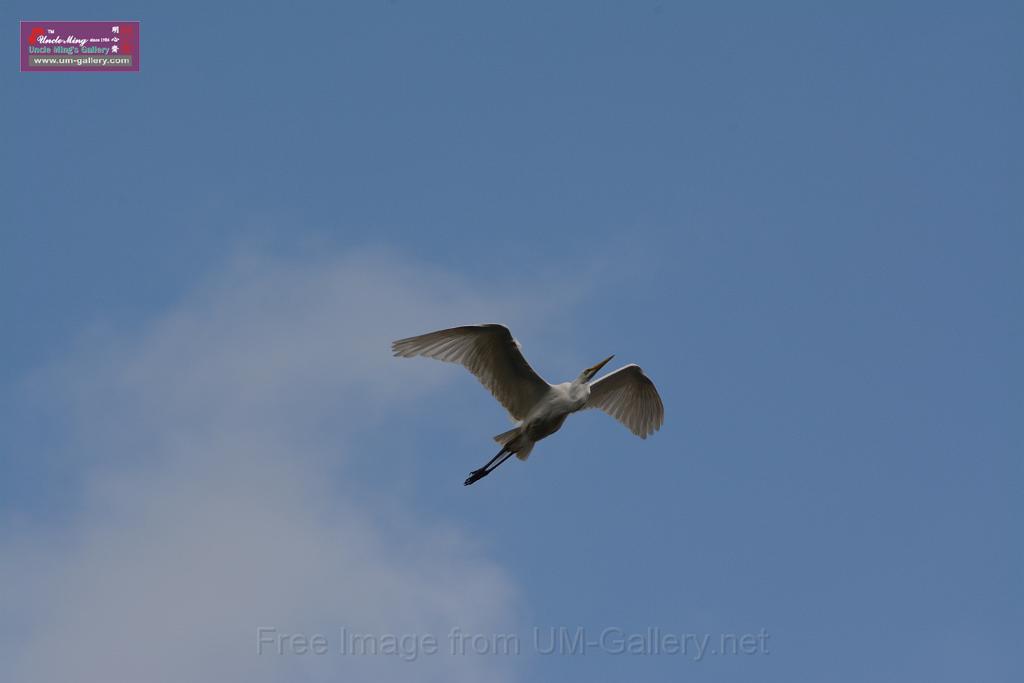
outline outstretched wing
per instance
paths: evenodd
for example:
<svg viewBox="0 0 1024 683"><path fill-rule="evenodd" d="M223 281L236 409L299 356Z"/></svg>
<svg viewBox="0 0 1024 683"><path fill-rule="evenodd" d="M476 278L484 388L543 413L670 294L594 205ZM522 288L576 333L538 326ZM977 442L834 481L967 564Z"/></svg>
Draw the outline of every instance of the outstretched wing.
<svg viewBox="0 0 1024 683"><path fill-rule="evenodd" d="M591 393L585 408L596 408L605 412L623 424L639 437L644 438L656 431L662 426L664 419L664 406L655 386L638 365L630 364L616 370L590 383Z"/></svg>
<svg viewBox="0 0 1024 683"><path fill-rule="evenodd" d="M523 356L518 345L507 328L497 323L456 327L392 342L394 356L403 357L423 356L449 362L460 363L473 373L516 420L523 420L536 403L549 391L550 385L533 370Z"/></svg>

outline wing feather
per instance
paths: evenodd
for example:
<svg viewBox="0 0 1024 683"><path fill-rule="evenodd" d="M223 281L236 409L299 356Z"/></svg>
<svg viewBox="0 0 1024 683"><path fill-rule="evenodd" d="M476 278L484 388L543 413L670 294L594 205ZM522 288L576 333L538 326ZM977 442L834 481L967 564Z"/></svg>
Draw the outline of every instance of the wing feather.
<svg viewBox="0 0 1024 683"><path fill-rule="evenodd" d="M597 408L608 414L623 424L639 437L645 438L662 427L664 419L664 407L660 396L654 384L638 365L630 364L616 370L590 383L591 393L585 408Z"/></svg>
<svg viewBox="0 0 1024 683"><path fill-rule="evenodd" d="M484 324L457 327L399 340L392 343L393 354L397 357L423 356L449 362L462 364L482 383L516 420L522 420L551 387L534 371L522 355L519 345L506 327L499 324Z"/></svg>

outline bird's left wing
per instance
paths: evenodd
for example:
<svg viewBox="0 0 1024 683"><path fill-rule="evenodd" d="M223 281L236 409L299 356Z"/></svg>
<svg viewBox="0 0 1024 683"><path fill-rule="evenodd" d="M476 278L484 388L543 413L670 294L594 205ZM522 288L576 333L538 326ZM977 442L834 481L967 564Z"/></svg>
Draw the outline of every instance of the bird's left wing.
<svg viewBox="0 0 1024 683"><path fill-rule="evenodd" d="M550 390L550 385L530 367L508 329L500 324L484 324L451 328L392 342L393 355L401 357L424 356L444 361L460 363L473 373L516 420L523 420L540 399Z"/></svg>
<svg viewBox="0 0 1024 683"><path fill-rule="evenodd" d="M623 424L639 437L644 438L656 431L662 426L664 419L664 406L655 386L638 365L630 364L614 371L596 380L590 384L591 393L585 408L597 408L607 413Z"/></svg>

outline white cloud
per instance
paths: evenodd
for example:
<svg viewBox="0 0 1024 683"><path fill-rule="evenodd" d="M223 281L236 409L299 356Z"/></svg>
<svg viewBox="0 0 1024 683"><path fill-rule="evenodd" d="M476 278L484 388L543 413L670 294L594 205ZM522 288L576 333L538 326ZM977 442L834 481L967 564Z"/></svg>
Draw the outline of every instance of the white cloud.
<svg viewBox="0 0 1024 683"><path fill-rule="evenodd" d="M440 377L427 363L396 366L387 348L390 339L452 323L493 319L518 321L529 302L531 317L555 310L562 302L528 292L509 298L382 252L365 251L342 256L285 260L249 256L237 260L225 273L195 290L178 307L133 332L95 336L76 357L47 372L41 383L68 416L85 493L70 526L23 528L0 539L2 607L6 625L0 656L14 681L240 681L374 679L499 680L515 673L515 658L446 657L448 631L456 625L466 632L505 633L516 629L515 585L451 524L373 502L373 488L356 498L328 474L362 457L344 442L394 406L432 389ZM434 635L442 655L421 656L414 665L398 657L338 655L341 626L360 633ZM262 625L291 633L324 633L330 646L326 655L256 655L256 629ZM542 299L546 312L532 306Z"/></svg>

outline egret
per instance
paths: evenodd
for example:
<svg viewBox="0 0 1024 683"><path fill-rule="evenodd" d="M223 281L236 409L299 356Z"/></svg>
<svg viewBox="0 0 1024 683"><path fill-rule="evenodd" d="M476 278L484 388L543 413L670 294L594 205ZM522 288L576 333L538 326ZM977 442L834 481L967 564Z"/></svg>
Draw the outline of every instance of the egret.
<svg viewBox="0 0 1024 683"><path fill-rule="evenodd" d="M516 426L494 437L502 449L484 466L471 472L463 484L469 486L489 474L514 454L521 460L526 460L537 442L559 431L568 415L584 409L597 408L613 417L642 439L661 428L664 418L664 407L655 385L637 364L626 365L593 381L593 376L615 356L610 356L583 371L572 381L552 385L539 376L525 360L519 344L504 325L482 324L456 327L398 340L391 345L395 357L422 356L463 365L487 388L509 413Z"/></svg>

